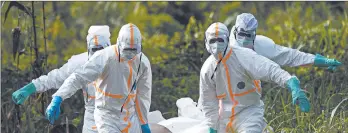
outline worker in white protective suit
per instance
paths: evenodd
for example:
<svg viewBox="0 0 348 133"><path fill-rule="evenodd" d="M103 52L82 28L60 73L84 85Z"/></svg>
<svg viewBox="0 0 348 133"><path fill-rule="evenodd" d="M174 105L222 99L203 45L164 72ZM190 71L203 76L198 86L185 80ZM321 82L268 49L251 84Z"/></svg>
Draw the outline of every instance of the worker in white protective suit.
<svg viewBox="0 0 348 133"><path fill-rule="evenodd" d="M108 133L113 132L117 133L121 132L138 133L150 133L150 129L148 124L147 115L149 111L151 100L152 75L150 63L148 59L141 51L141 34L136 25L130 23L121 27L117 41L117 44L96 52L83 66L75 70L74 73L69 76L53 97L59 99L66 99L72 90L75 91L82 87L88 83L93 83L96 89L95 100L95 107L94 116L98 132L101 133ZM53 99L46 112L50 112L52 113L47 113L48 117L57 117L61 100L57 105Z"/></svg>
<svg viewBox="0 0 348 133"><path fill-rule="evenodd" d="M243 13L237 16L235 25L232 28L230 32L230 39L231 45L236 45L252 49L258 54L263 56L273 61L281 66L288 66L292 67L312 65L320 67L327 67L327 69L331 71L335 70L339 66L343 64L335 59L329 59L322 56L318 54L315 55L307 53L302 52L296 49L293 49L275 44L273 40L265 36L260 35L256 35L256 31L258 26L258 22L252 14L248 13Z"/></svg>
<svg viewBox="0 0 348 133"><path fill-rule="evenodd" d="M217 22L209 26L205 33L206 39L206 47L211 56L206 60L201 69L200 76L200 98L202 103L202 107L204 115L207 119L207 123L210 133L220 132L256 133L260 133L267 125L263 118L264 112L264 103L260 100L261 92L259 84L256 80L271 81L285 88L286 87L291 92L293 104L298 104L302 112L308 112L310 109L310 105L305 93L301 90L299 81L296 77L281 69L279 65L268 59L259 55L250 49L232 45L228 45L229 41L229 32L227 28L224 24Z"/></svg>
<svg viewBox="0 0 348 133"><path fill-rule="evenodd" d="M110 35L109 26L105 25L94 25L89 28L87 37L86 38L88 51L71 57L66 64L64 64L61 68L50 71L47 75L43 75L36 79L35 79L29 84L18 90L11 95L16 104L22 104L31 94L44 92L50 89L58 89L68 77L71 74L79 67L86 63L89 57L90 57L97 51L105 48L111 45L110 40ZM95 125L93 113L94 111L94 88L93 84L84 84L78 89L83 89L85 104L85 111L84 118L83 133L90 133L97 132ZM64 93L65 97L63 98L68 98L75 93L71 91ZM53 125L55 119L49 119Z"/></svg>
<svg viewBox="0 0 348 133"><path fill-rule="evenodd" d="M314 55L309 53L305 53L298 50L285 47L278 45L271 39L265 36L261 35L256 35L256 31L258 26L258 22L252 14L248 13L243 13L237 16L235 24L232 28L230 32L230 39L229 37L230 44L252 49L254 51L258 54L263 56L273 61L281 66L287 66L291 67L306 66L312 65L320 67L327 67L328 71L333 71L339 66L343 64L335 59L329 59L322 56L318 54ZM201 109L201 102L199 98L198 105ZM259 83L259 84L261 88L261 83Z"/></svg>

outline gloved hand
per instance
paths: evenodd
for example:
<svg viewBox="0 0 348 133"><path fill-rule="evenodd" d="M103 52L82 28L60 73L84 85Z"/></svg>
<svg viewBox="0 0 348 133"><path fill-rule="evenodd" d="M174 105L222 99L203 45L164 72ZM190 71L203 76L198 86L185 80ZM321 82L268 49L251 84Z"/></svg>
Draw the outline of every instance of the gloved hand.
<svg viewBox="0 0 348 133"><path fill-rule="evenodd" d="M141 124L142 133L151 133L151 132L150 128L148 124L143 124L142 126Z"/></svg>
<svg viewBox="0 0 348 133"><path fill-rule="evenodd" d="M314 66L321 67L328 67L328 71L329 70L331 71L336 69L336 67L342 65L342 63L334 59L329 59L319 54L316 54L315 57L314 62Z"/></svg>
<svg viewBox="0 0 348 133"><path fill-rule="evenodd" d="M36 88L34 84L32 83L30 83L18 90L13 93L12 96L13 101L17 104L23 104L23 103L32 93L36 92Z"/></svg>
<svg viewBox="0 0 348 133"><path fill-rule="evenodd" d="M292 103L300 106L301 111L304 112L309 112L310 108L310 104L308 99L303 91L300 87L300 81L296 78L298 77L293 77L287 81L287 86L289 90L292 94Z"/></svg>
<svg viewBox="0 0 348 133"><path fill-rule="evenodd" d="M337 66L330 66L326 69L328 70L326 71L333 72L336 70Z"/></svg>
<svg viewBox="0 0 348 133"><path fill-rule="evenodd" d="M217 133L217 130L213 129L214 128L209 128L209 133Z"/></svg>
<svg viewBox="0 0 348 133"><path fill-rule="evenodd" d="M62 100L62 98L58 96L54 96L52 100L48 107L47 107L46 111L45 115L46 113L46 118L51 122L49 123L54 124L54 121L58 119L60 114L60 107Z"/></svg>

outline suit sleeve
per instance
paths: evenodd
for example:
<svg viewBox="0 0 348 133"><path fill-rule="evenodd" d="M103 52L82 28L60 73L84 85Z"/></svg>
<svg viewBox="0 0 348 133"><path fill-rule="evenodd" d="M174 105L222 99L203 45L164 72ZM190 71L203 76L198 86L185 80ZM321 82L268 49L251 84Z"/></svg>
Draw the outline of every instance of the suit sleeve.
<svg viewBox="0 0 348 133"><path fill-rule="evenodd" d="M151 102L152 84L152 73L150 63L146 58L146 60L144 64L145 68L143 73L139 79L138 84L137 92L135 102L137 115L142 126L143 125L148 123L148 113L150 109Z"/></svg>
<svg viewBox="0 0 348 133"><path fill-rule="evenodd" d="M264 56L280 65L281 66L285 66L294 67L308 65L312 65L314 62L315 55L307 53L302 52L296 49L294 49L278 45L273 42L273 40L267 37L258 35L254 45L255 52L263 56Z"/></svg>
<svg viewBox="0 0 348 133"><path fill-rule="evenodd" d="M50 89L57 89L63 84L64 80L68 78L68 76L74 72L77 68L83 65L86 61L88 57L87 54L83 53L84 54L77 55L70 58L68 62L58 69L55 69L51 71L46 75L43 75L38 78L33 80L32 83L35 85L37 93L38 92L44 92Z"/></svg>
<svg viewBox="0 0 348 133"><path fill-rule="evenodd" d="M207 67L203 66L201 71L200 78L200 82L199 86L200 90L200 95L199 100L200 98L202 108L204 115L207 119L207 123L209 127L214 129L217 130L218 128L218 124L219 114L218 109L219 111L218 101L215 84L213 82L210 78L208 73L207 72Z"/></svg>
<svg viewBox="0 0 348 133"><path fill-rule="evenodd" d="M283 87L287 86L286 85L286 83L291 77L291 75L286 71L282 69L279 65L265 57L257 54L253 51L249 49L244 49L244 50L240 52L237 53L238 60L241 65L245 70L249 76L256 80L270 81L275 83Z"/></svg>
<svg viewBox="0 0 348 133"><path fill-rule="evenodd" d="M78 90L82 88L87 84L96 80L103 71L105 66L107 65L108 57L108 52L110 52L109 49L102 49L104 50L97 51L85 64L80 67L79 67L65 80L63 84L53 96L58 96L62 97L63 100L72 96Z"/></svg>

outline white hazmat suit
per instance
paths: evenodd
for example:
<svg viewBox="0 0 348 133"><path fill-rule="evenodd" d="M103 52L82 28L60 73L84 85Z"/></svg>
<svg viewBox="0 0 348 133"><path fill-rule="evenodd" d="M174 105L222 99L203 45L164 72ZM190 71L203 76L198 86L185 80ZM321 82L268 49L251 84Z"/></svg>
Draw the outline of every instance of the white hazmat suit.
<svg viewBox="0 0 348 133"><path fill-rule="evenodd" d="M78 68L85 64L91 54L93 53L89 52L85 52L80 54L72 56L67 63L62 66L61 68L52 70L46 75L41 76L38 78L32 81L37 89L37 92L43 92L49 89L54 88L59 88L63 83L69 76L71 74ZM97 133L96 126L94 120L94 103L95 95L94 93L95 89L93 84L83 84L79 89L83 89L85 104L85 111L84 118L83 133ZM110 46L110 37L109 26L104 26L94 25L89 28L88 34L86 39L87 41L87 45L88 51L95 47L90 45L99 45L99 47L105 47ZM66 91L59 95L64 95L63 100L70 97L77 91Z"/></svg>
<svg viewBox="0 0 348 133"><path fill-rule="evenodd" d="M273 61L281 66L286 66L293 67L310 65L314 63L314 61L315 55L307 53L302 52L296 49L294 49L278 45L271 39L265 36L261 35L256 35L255 39L252 43L252 45L243 46L242 44L238 43L235 36L237 31L236 26L240 28L251 30L251 31L256 30L257 26L257 20L251 15L239 15L238 17L237 15L236 25L232 27L231 32L230 30L229 44L249 48L253 50L258 54L263 56ZM198 103L198 107L201 108L201 102L199 98ZM250 26L253 24L256 26L251 28L250 28L246 26ZM242 24L246 22L248 23L252 23L252 24L244 25ZM262 90L261 86L261 83L259 83L260 87Z"/></svg>
<svg viewBox="0 0 348 133"><path fill-rule="evenodd" d="M292 76L287 72L281 69L279 65L264 57L259 55L250 49L232 45L226 46L226 47L224 56L217 58L217 56L213 54L206 60L201 69L200 78L200 99L202 103L202 108L205 116L208 120L208 126L220 132L235 131L239 133L244 132L260 132L265 128L266 124L263 118L264 111L263 107L263 103L260 99L261 95L260 84L259 80L274 82L285 88L287 82ZM228 37L229 33L227 27L221 23L213 23L206 31L206 36L209 42L213 38L221 38ZM206 44L207 48L210 53L214 53L213 48ZM218 63L220 59L222 63ZM220 99L222 103L218 103Z"/></svg>
<svg viewBox="0 0 348 133"><path fill-rule="evenodd" d="M265 36L261 35L256 35L256 36L253 47L252 48L256 53L265 57L273 61L281 66L285 66L294 67L299 66L310 65L314 63L314 61L315 55L307 53L302 52L296 49L294 49L278 45L271 39ZM232 46L233 45L239 45L236 41L233 31L235 31L235 26L233 26L231 30L230 41Z"/></svg>
<svg viewBox="0 0 348 133"><path fill-rule="evenodd" d="M94 116L98 132L101 133L108 133L113 132L117 133L122 132L137 133L141 132L140 126L148 123L147 118L151 101L151 95L152 75L150 63L148 59L144 54L140 52L141 44L141 35L139 30L134 24L127 24L122 27L117 40L117 44L96 52L82 67L78 69L71 75L68 78L54 96L60 96L64 99L66 97L65 93L78 90L80 88L85 84L95 81L94 84L96 88L95 109ZM123 55L122 51L127 48L135 48L139 52L132 59L124 58L131 54ZM132 91L132 87L134 87L135 91ZM120 111L123 106L123 112Z"/></svg>
<svg viewBox="0 0 348 133"><path fill-rule="evenodd" d="M231 31L230 41L233 46L235 44L240 46L252 49L257 53L268 58L282 66L288 66L292 67L296 66L311 65L318 67L327 67L327 71L334 71L339 66L343 64L335 59L330 59L323 56L319 54L314 55L305 53L298 50L280 46L274 43L273 40L267 37L259 35L256 35L256 31L258 26L258 23L256 19L252 14L248 13L242 13L236 17L236 22Z"/></svg>

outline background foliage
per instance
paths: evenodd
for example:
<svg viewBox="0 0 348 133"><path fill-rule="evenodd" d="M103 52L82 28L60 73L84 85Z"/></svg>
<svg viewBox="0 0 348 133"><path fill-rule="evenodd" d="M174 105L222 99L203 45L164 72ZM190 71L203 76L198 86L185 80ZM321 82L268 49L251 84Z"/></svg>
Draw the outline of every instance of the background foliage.
<svg viewBox="0 0 348 133"><path fill-rule="evenodd" d="M11 99L11 93L28 83L33 79L63 65L72 55L87 51L85 39L89 26L97 24L109 25L112 33L111 42L115 43L120 27L129 22L133 23L138 26L143 36L143 51L149 58L152 64L153 78L153 88L151 111L160 110L166 119L177 115L176 100L182 97L190 97L197 101L199 89L198 83L199 71L204 61L208 56L204 46L204 32L211 23L218 21L223 22L230 28L234 25L236 15L245 12L250 12L258 19L259 25L257 33L272 38L277 44L298 49L305 52L322 54L342 61L344 66L332 74L321 69L311 67L283 68L300 78L301 84L308 92L311 102L312 109L310 113L301 113L291 105L290 92L271 83L263 83L263 99L266 105L265 117L275 132L316 132L320 133L348 131L348 78L347 74L348 66L347 42L348 38L348 2L45 2L43 12L43 2L20 2L31 13L34 8L36 36L36 41L38 57L35 56L35 46L32 17L15 7L11 8L5 22L5 12L11 2L2 2L1 15L1 110L1 131L6 132L47 132L52 127L44 117L43 113L50 101L54 90L34 95L22 106L15 106ZM61 119L55 124L72 123L81 131L83 119L84 106L82 92L77 92L74 96L63 103ZM21 33L18 45L14 45L12 29L20 27ZM45 44L43 17L45 17L45 34L47 39Z"/></svg>

